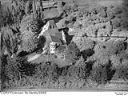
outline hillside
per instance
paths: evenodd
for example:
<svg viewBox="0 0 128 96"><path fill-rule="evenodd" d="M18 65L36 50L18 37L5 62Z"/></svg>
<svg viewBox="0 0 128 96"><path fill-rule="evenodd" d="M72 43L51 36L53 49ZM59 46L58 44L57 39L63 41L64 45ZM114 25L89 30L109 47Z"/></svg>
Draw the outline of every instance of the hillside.
<svg viewBox="0 0 128 96"><path fill-rule="evenodd" d="M1 12L0 17L0 41L1 47L0 51L1 63L1 90L30 89L67 89L98 90L128 90L128 0L52 0L30 0L1 0L0 11ZM27 59L38 54L38 53L42 52L42 48L45 46L47 38L43 37L39 39L38 36L41 31L43 27L50 20L54 20L59 31L65 28L65 33L69 35L66 39L68 43L65 50L63 51L60 46L58 49L62 55L64 54L66 59L64 60L56 58L58 55L51 54L47 53L42 55L42 54L36 59L30 62L27 61Z"/></svg>

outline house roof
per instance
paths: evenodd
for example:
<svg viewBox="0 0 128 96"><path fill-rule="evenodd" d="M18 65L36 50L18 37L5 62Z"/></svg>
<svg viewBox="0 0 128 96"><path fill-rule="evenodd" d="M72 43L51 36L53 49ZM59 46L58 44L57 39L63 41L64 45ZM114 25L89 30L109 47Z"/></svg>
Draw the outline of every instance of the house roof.
<svg viewBox="0 0 128 96"><path fill-rule="evenodd" d="M62 43L60 42L63 40L62 33L61 31L60 33L54 21L52 20L50 20L50 22L49 20L47 24L49 25L47 26L48 28L47 29L49 30L47 30L42 34L47 37L51 37L46 39L51 39L51 41L56 42ZM49 23L50 24L48 24L48 23ZM48 35L49 36L47 36L47 35Z"/></svg>
<svg viewBox="0 0 128 96"><path fill-rule="evenodd" d="M62 40L61 39L56 37L57 36L51 36L51 40L54 42L61 43Z"/></svg>

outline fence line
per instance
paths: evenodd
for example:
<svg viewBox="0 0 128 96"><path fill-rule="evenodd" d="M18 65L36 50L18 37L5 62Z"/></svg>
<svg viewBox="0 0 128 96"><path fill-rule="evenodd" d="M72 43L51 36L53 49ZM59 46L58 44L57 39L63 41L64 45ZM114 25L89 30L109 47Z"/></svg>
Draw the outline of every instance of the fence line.
<svg viewBox="0 0 128 96"><path fill-rule="evenodd" d="M128 36L78 36L72 35L70 36L79 37L86 37L89 38L87 37L94 38L128 38ZM48 36L50 35L46 35L44 36ZM43 35L42 34L42 36L43 36Z"/></svg>

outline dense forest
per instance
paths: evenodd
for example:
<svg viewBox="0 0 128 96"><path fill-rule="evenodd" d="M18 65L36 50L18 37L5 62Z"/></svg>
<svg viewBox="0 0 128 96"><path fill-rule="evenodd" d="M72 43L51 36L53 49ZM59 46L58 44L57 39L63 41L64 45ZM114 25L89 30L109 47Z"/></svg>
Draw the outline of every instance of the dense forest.
<svg viewBox="0 0 128 96"><path fill-rule="evenodd" d="M104 88L109 88L113 90L127 90L128 78L128 0L118 0L118 3L114 0L109 1L101 0L90 0L90 2L87 0L0 0L0 64L0 72L1 76L0 78L1 90L22 88L29 89L33 88L46 89L44 88L53 89L69 89ZM28 62L27 58L33 54L40 52L46 43L45 38L38 38L38 34L39 35L44 25L51 20L53 20L59 30L65 30L63 31L69 35L66 39L68 43L66 46L67 49L63 51L63 45L57 49L62 52L60 53L65 55L66 60L56 59L55 55L46 54L40 57L36 60L32 62ZM113 81L122 81L126 84L122 85L118 84L113 84Z"/></svg>

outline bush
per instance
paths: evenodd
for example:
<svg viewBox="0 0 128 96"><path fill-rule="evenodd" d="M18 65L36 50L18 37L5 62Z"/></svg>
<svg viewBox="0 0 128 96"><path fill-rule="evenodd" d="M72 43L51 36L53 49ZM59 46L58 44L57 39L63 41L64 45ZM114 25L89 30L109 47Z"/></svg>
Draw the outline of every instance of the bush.
<svg viewBox="0 0 128 96"><path fill-rule="evenodd" d="M21 74L19 70L18 69L18 64L15 60L15 58L13 59L8 56L2 56L5 58L2 58L2 90L9 88L12 88L17 86L17 82L21 79Z"/></svg>
<svg viewBox="0 0 128 96"><path fill-rule="evenodd" d="M6 76L10 79L11 79L15 80L14 79L18 80L22 77L20 77L21 75L20 71L17 69L19 69L18 66L18 62L15 61L15 60L8 57L7 58L7 65L5 65L5 72Z"/></svg>
<svg viewBox="0 0 128 96"><path fill-rule="evenodd" d="M128 79L128 77L127 79L128 75L126 74L128 74L127 70L128 60L127 61L128 55L126 51L122 51L124 52L120 52L120 54L114 55L111 57L112 64L112 68L116 70L114 77L114 79L119 79L120 78L126 80Z"/></svg>
<svg viewBox="0 0 128 96"><path fill-rule="evenodd" d="M65 59L66 59L72 62L73 63L77 62L75 61L79 59L80 50L78 48L74 42L71 42L68 46L66 51L65 54Z"/></svg>
<svg viewBox="0 0 128 96"><path fill-rule="evenodd" d="M73 4L72 5L68 5L68 3L66 3L63 9L66 15L69 15L74 12L78 10L78 6L76 2L72 2Z"/></svg>
<svg viewBox="0 0 128 96"><path fill-rule="evenodd" d="M52 79L52 80L56 78L57 79L59 74L57 73L58 71L58 66L52 62L42 62L41 65L40 64L37 68L36 66L36 72L35 76L42 76L41 78L47 78ZM38 78L39 77L37 77L37 78Z"/></svg>
<svg viewBox="0 0 128 96"><path fill-rule="evenodd" d="M126 64L125 66L124 65L118 66L118 69L117 67L113 78L115 80L122 79L126 81L128 80L128 68Z"/></svg>
<svg viewBox="0 0 128 96"><path fill-rule="evenodd" d="M110 58L110 59L112 63L112 67L114 68L118 68L119 65L121 65L121 58L120 57L116 55L112 55Z"/></svg>
<svg viewBox="0 0 128 96"><path fill-rule="evenodd" d="M35 72L36 68L36 65L32 64L28 62L27 62L26 58L19 58L16 60L18 64L18 69L20 73L21 71L22 76L26 75L27 76L33 76L34 75L36 71Z"/></svg>
<svg viewBox="0 0 128 96"><path fill-rule="evenodd" d="M99 84L105 84L107 81L107 75L106 70L102 67L104 66L99 65L95 67L94 66L91 72L91 76L90 74L91 78L91 80L97 82Z"/></svg>
<svg viewBox="0 0 128 96"><path fill-rule="evenodd" d="M113 53L109 52L112 50L106 49L109 47L105 45L107 44L104 44L100 43L102 44L97 44L94 49L95 54L91 57L96 58L94 59L100 62L98 63L104 64L108 63L109 59L109 56Z"/></svg>
<svg viewBox="0 0 128 96"><path fill-rule="evenodd" d="M76 35L76 36L73 37L72 41L75 42L75 43L78 47L80 51L88 50L89 49L93 49L95 45L95 42L93 40L86 38L80 37ZM79 33L78 32L78 34L79 34Z"/></svg>
<svg viewBox="0 0 128 96"><path fill-rule="evenodd" d="M112 55L111 57L111 61L113 65L112 64L113 68L118 69L118 67L123 66L127 66L128 64L127 65L128 59L127 61L128 55L128 54L126 50L125 51L121 51L121 52L115 55Z"/></svg>

